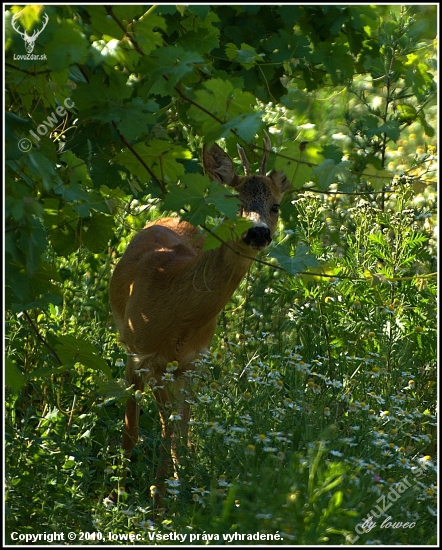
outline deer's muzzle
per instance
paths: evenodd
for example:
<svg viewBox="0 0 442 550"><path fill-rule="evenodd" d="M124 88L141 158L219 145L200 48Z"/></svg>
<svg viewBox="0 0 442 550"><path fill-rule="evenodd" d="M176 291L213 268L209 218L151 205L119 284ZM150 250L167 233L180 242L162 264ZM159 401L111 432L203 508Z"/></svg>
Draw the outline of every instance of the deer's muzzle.
<svg viewBox="0 0 442 550"><path fill-rule="evenodd" d="M260 250L266 248L271 243L272 239L270 231L268 227L264 225L257 225L250 228L243 237L243 241L249 246L254 249Z"/></svg>

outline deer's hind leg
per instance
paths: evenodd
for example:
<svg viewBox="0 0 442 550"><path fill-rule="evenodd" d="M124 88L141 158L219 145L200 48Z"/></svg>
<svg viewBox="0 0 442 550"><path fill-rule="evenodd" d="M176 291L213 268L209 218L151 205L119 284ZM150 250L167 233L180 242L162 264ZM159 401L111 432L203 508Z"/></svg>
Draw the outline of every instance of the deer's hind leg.
<svg viewBox="0 0 442 550"><path fill-rule="evenodd" d="M160 498L166 496L166 479L173 475L178 480L180 465L180 449L187 447L188 434L190 415L190 405L186 400L185 389L187 381L184 377L180 377L172 382L168 382L162 389L157 389L153 392L158 406L161 425L161 430L160 459L156 475L157 492Z"/></svg>
<svg viewBox="0 0 442 550"><path fill-rule="evenodd" d="M142 374L136 371L142 367L143 358L135 355L127 354L125 377L128 387L132 386L135 393L127 399L125 409L125 417L122 436L122 447L125 459L130 459L133 449L138 442L139 432L139 426L140 406L137 399L136 390L143 391L144 387L144 383ZM118 488L114 488L110 496L111 499L116 502L118 498L117 492L119 488L124 488L127 475L127 468L123 472L123 477Z"/></svg>
<svg viewBox="0 0 442 550"><path fill-rule="evenodd" d="M137 395L135 392L134 395L128 398L126 402L124 428L123 426L122 448L124 449L126 458L130 458L133 449L138 441L139 429L140 406L137 399ZM135 355L127 355L126 370L125 376L128 386L133 386L134 392L143 391L144 387L144 379L141 372L136 372L144 366L143 359Z"/></svg>

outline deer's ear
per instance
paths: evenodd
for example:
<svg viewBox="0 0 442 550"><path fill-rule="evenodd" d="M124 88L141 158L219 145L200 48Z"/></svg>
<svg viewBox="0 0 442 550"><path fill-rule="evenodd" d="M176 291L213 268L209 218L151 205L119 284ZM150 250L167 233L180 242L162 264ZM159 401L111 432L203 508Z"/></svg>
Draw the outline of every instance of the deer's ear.
<svg viewBox="0 0 442 550"><path fill-rule="evenodd" d="M277 187L281 193L284 193L290 189L291 185L284 172L281 170L275 171L277 170L272 170L270 174L268 176L273 182Z"/></svg>
<svg viewBox="0 0 442 550"><path fill-rule="evenodd" d="M235 187L238 182L238 178L235 172L233 163L227 154L215 143L208 150L204 144L203 149L203 165L205 173L209 176L212 181L217 181L217 182Z"/></svg>

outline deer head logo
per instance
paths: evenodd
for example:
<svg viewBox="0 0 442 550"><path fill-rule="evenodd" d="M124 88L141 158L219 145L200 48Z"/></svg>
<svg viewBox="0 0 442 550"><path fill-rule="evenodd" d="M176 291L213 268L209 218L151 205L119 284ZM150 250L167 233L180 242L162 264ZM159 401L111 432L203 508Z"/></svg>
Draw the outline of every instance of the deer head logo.
<svg viewBox="0 0 442 550"><path fill-rule="evenodd" d="M12 18L11 24L15 31L20 34L23 39L25 43L25 47L28 54L32 53L37 39L46 26L49 20L48 14L44 14L43 27L39 30L34 30L33 35L29 36L26 31L23 32L19 30L17 18L18 20L19 13L16 13Z"/></svg>

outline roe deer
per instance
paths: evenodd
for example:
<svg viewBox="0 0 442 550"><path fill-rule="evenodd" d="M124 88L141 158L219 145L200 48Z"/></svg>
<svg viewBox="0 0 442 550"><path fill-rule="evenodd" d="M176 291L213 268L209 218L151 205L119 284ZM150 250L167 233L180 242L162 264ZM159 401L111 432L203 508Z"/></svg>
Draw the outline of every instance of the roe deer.
<svg viewBox="0 0 442 550"><path fill-rule="evenodd" d="M128 352L125 377L128 384L141 391L147 383L161 388L152 388L160 414L162 443L156 479L160 496L164 494L164 481L173 460L176 476L179 465L178 448L180 441L187 442L190 407L184 396L185 377L180 376L188 370L195 369L194 360L209 347L216 327L217 317L238 286L258 252L270 244L277 225L280 201L290 185L284 173L273 170L266 176L266 166L270 149L270 141L267 133L259 175L252 175L244 150L237 146L245 171L245 177L236 176L232 159L216 144L203 149L203 166L210 179L230 186L237 192L240 205L240 215L252 221L253 225L240 238L224 244L215 249L203 251L204 238L194 226L177 218L166 218L150 223L134 237L114 270L109 289L111 308L121 339ZM127 399L122 444L126 457L130 457L138 438L139 405L134 396ZM162 383L167 365L175 361L178 366L174 373L174 382ZM180 415L181 421L170 420L171 412Z"/></svg>

